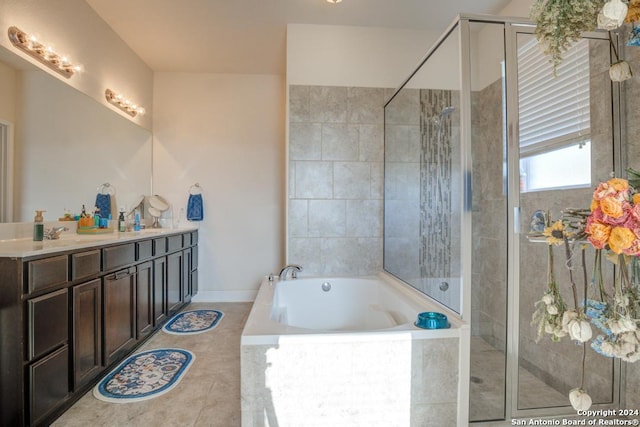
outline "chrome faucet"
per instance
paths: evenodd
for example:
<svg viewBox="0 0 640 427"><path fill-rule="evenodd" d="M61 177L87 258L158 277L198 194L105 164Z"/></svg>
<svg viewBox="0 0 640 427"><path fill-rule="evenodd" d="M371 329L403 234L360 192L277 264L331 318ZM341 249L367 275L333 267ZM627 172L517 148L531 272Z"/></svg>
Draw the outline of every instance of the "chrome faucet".
<svg viewBox="0 0 640 427"><path fill-rule="evenodd" d="M44 238L47 240L55 240L60 238L60 234L64 231L70 230L66 227L53 227L53 228L45 230L44 233Z"/></svg>
<svg viewBox="0 0 640 427"><path fill-rule="evenodd" d="M288 279L287 278L287 277L290 271L291 273L291 278L293 279L297 278L297 273L302 271L303 267L299 265L295 264L289 264L282 268L279 274L279 279L283 281Z"/></svg>

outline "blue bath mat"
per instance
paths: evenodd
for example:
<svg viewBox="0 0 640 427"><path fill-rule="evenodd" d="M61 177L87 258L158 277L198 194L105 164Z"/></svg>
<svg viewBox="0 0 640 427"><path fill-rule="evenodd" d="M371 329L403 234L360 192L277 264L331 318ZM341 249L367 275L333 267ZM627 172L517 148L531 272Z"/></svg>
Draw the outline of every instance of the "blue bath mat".
<svg viewBox="0 0 640 427"><path fill-rule="evenodd" d="M164 331L170 334L176 334L180 335L189 334L196 334L208 331L216 327L218 323L224 315L221 311L215 310L204 310L198 310L186 311L178 314L168 321L163 328Z"/></svg>
<svg viewBox="0 0 640 427"><path fill-rule="evenodd" d="M170 349L159 349L141 352L130 356L95 386L92 393L97 399L114 403L127 403L151 399L168 392L178 384L195 358L194 354L186 350L174 348Z"/></svg>

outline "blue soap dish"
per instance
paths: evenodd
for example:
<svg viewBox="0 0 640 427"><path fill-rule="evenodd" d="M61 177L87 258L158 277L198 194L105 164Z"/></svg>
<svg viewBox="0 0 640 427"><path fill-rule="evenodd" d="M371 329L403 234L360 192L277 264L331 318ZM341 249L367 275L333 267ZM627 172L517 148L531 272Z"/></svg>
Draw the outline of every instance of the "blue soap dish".
<svg viewBox="0 0 640 427"><path fill-rule="evenodd" d="M442 329L449 328L450 324L448 323L447 316L441 313L435 312L423 312L418 314L416 322L413 324L417 327L425 329Z"/></svg>

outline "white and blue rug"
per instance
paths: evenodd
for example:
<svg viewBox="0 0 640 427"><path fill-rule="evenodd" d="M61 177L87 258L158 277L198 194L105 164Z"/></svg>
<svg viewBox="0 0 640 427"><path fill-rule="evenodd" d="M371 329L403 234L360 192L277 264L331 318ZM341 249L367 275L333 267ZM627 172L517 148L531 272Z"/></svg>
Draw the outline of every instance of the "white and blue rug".
<svg viewBox="0 0 640 427"><path fill-rule="evenodd" d="M157 349L138 353L129 357L97 384L93 390L93 394L97 399L114 403L127 403L151 399L168 392L176 386L182 378L195 358L195 354L183 349L169 348L167 349Z"/></svg>
<svg viewBox="0 0 640 427"><path fill-rule="evenodd" d="M220 310L201 309L182 312L176 315L166 323L163 329L167 333L180 335L201 333L215 328L224 315Z"/></svg>

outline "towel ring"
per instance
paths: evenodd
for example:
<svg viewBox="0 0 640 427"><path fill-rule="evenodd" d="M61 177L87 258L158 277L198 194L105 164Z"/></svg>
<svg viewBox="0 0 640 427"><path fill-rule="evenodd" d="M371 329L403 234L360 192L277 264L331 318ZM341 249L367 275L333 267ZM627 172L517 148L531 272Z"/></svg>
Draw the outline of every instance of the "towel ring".
<svg viewBox="0 0 640 427"><path fill-rule="evenodd" d="M194 183L196 184L191 185L189 189L189 194L193 195L198 194L202 194L202 188L201 188L199 183Z"/></svg>
<svg viewBox="0 0 640 427"><path fill-rule="evenodd" d="M115 189L111 184L107 182L98 187L98 192L101 194L105 195L107 194L113 196L115 193Z"/></svg>

